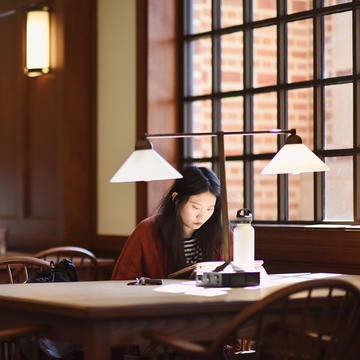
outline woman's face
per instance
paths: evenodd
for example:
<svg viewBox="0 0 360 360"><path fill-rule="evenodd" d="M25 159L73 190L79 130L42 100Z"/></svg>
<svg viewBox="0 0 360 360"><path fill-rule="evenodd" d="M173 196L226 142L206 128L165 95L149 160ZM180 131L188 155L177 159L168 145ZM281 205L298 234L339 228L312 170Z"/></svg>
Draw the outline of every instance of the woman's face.
<svg viewBox="0 0 360 360"><path fill-rule="evenodd" d="M200 228L212 215L214 211L216 201L216 197L212 193L208 191L197 195L190 196L188 200L183 207L180 214L183 226L183 229L185 238L189 238L193 235L194 231Z"/></svg>

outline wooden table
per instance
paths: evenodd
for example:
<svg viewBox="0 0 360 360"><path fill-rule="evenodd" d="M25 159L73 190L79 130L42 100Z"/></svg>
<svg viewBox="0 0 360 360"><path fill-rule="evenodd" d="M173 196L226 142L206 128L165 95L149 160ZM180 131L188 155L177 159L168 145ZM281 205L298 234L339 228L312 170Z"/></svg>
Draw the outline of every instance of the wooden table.
<svg viewBox="0 0 360 360"><path fill-rule="evenodd" d="M177 280L165 280L163 286L127 286L125 281L110 281L63 283L55 283L0 285L0 312L1 326L29 324L33 323L50 324L51 330L47 335L55 339L78 343L84 345L85 359L110 359L110 346L141 342L140 331L147 328L156 328L191 339L206 340L214 338L216 334L234 314L242 310L248 304L261 299L272 292L291 283L322 277L336 277L348 280L360 287L360 276L354 275L319 274L283 274L276 276L271 276L258 287L225 289L203 288L196 287L193 282Z"/></svg>

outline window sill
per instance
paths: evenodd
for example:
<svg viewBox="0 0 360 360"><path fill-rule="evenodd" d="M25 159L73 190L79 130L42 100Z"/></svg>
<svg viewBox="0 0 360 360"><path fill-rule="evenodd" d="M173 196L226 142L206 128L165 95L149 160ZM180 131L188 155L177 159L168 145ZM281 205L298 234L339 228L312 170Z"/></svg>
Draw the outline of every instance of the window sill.
<svg viewBox="0 0 360 360"><path fill-rule="evenodd" d="M326 230L339 229L350 230L359 231L360 229L360 225L340 224L272 224L257 223L253 224L255 228L284 229L319 229Z"/></svg>

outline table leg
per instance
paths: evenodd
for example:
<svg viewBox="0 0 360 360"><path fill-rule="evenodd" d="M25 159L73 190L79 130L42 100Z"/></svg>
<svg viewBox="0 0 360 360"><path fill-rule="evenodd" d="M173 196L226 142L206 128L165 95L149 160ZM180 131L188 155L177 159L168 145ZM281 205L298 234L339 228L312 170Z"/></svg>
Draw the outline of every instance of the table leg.
<svg viewBox="0 0 360 360"><path fill-rule="evenodd" d="M110 346L107 345L109 344L100 344L98 341L97 344L93 344L87 343L84 347L84 359L82 360L111 360L111 350Z"/></svg>
<svg viewBox="0 0 360 360"><path fill-rule="evenodd" d="M84 350L84 360L111 360L111 344L109 336L107 329L102 326L98 326L94 327L89 327L87 330L84 343L83 342Z"/></svg>

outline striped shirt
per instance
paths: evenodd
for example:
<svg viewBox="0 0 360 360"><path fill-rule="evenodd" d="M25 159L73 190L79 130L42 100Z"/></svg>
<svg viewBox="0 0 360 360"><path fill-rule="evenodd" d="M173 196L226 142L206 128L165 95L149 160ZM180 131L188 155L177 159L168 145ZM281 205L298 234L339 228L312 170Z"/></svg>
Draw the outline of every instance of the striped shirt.
<svg viewBox="0 0 360 360"><path fill-rule="evenodd" d="M199 240L195 238L192 238L188 239L184 239L184 253L186 265L191 265L202 261L202 251L200 245Z"/></svg>

